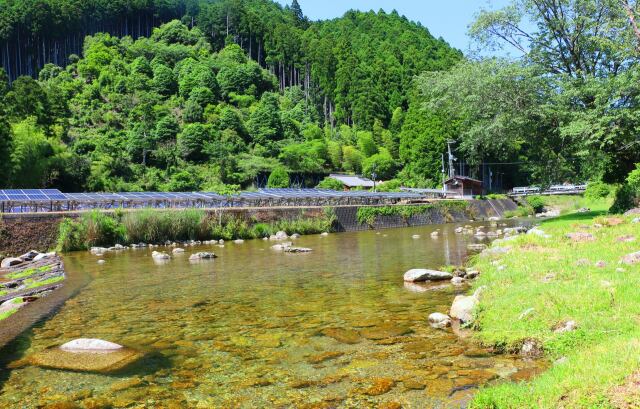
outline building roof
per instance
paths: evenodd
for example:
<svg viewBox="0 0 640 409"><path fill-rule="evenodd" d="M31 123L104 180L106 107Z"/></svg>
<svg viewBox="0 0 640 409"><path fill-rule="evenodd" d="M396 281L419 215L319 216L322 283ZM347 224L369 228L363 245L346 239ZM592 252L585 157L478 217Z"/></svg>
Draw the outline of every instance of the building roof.
<svg viewBox="0 0 640 409"><path fill-rule="evenodd" d="M370 179L355 175L331 174L329 178L335 179L339 181L348 187L374 187L374 181L370 180Z"/></svg>
<svg viewBox="0 0 640 409"><path fill-rule="evenodd" d="M450 182L455 181L469 182L477 184L482 184L482 181L465 176L455 176L445 181L445 184L449 184Z"/></svg>

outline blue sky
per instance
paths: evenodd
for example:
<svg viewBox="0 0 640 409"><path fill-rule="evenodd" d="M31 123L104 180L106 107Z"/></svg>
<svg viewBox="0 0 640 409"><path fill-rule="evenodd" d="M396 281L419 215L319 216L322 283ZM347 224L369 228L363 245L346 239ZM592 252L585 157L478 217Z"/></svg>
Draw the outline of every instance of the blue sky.
<svg viewBox="0 0 640 409"><path fill-rule="evenodd" d="M305 14L313 20L336 18L343 15L346 10L354 9L367 11L372 10L377 11L381 9L388 11L395 9L412 20L421 22L435 37L442 37L452 45L466 52L470 44L470 40L466 35L468 26L473 20L475 14L482 8L492 9L499 8L508 4L510 0L345 0L339 1L317 0L298 0ZM282 5L290 4L291 0L278 0Z"/></svg>

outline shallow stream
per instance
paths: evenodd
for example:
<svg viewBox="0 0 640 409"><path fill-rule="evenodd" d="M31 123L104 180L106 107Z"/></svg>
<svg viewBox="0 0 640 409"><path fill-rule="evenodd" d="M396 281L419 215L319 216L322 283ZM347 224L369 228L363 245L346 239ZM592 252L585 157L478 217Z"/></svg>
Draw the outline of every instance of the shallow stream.
<svg viewBox="0 0 640 409"><path fill-rule="evenodd" d="M258 240L214 246L187 247L184 255L174 256L167 264L155 264L147 248L107 254L105 265L97 265L97 257L86 252L70 254L64 258L69 275L89 273L91 282L62 306L58 312L5 347L2 353L8 364L48 347L80 337L101 338L141 350L149 354L140 364L117 376L44 369L29 365L12 369L0 369L0 407L34 408L57 402L75 402L82 407L217 408L360 407L412 408L464 406L477 387L490 382L525 379L537 372L541 364L504 355L494 356L447 331L430 328L426 319L431 312L447 313L455 294L467 292L469 287L404 285L401 275L412 267L439 268L444 265L464 263L468 256L467 244L477 239L454 233L456 224L302 237L294 245L313 248L309 254L287 254L271 250L272 242ZM187 259L195 251L214 251L218 259L193 263ZM439 239L431 238L429 233L440 228Z"/></svg>

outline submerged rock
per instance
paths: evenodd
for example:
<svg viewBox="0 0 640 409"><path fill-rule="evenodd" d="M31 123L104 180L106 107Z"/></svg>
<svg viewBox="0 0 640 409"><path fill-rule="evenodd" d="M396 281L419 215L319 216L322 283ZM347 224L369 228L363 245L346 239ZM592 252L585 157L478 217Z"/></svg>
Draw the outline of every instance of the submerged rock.
<svg viewBox="0 0 640 409"><path fill-rule="evenodd" d="M172 251L173 254L181 254L185 252L186 251L182 248L174 248Z"/></svg>
<svg viewBox="0 0 640 409"><path fill-rule="evenodd" d="M213 259L217 257L214 253L208 252L197 252L199 253L192 254L189 258L189 260L194 261L200 260Z"/></svg>
<svg viewBox="0 0 640 409"><path fill-rule="evenodd" d="M359 332L355 330L338 328L327 328L321 331L323 335L334 339L339 342L346 344L355 344L361 342L361 337Z"/></svg>
<svg viewBox="0 0 640 409"><path fill-rule="evenodd" d="M445 314L439 313L433 313L429 315L428 320L429 324L434 328L441 329L447 328L447 327L451 326L451 320L449 316Z"/></svg>
<svg viewBox="0 0 640 409"><path fill-rule="evenodd" d="M435 270L423 269L411 269L404 274L404 281L409 282L437 281L448 280L453 278L452 274L445 272Z"/></svg>
<svg viewBox="0 0 640 409"><path fill-rule="evenodd" d="M297 247L286 247L285 249L284 247L284 252L291 253L305 253L310 252L313 250L311 248Z"/></svg>
<svg viewBox="0 0 640 409"><path fill-rule="evenodd" d="M286 248L291 247L293 243L291 242L286 242L284 243L276 244L270 247L274 250L277 251L284 251Z"/></svg>
<svg viewBox="0 0 640 409"><path fill-rule="evenodd" d="M233 241L236 244L240 244L244 243L244 240L242 239L237 239Z"/></svg>
<svg viewBox="0 0 640 409"><path fill-rule="evenodd" d="M156 260L166 260L170 259L170 256L166 253L162 252L154 251L152 253L152 258Z"/></svg>
<svg viewBox="0 0 640 409"><path fill-rule="evenodd" d="M134 363L142 358L143 354L135 350L128 348L106 341L90 339L79 339L66 344L58 348L49 348L35 354L26 360L33 365L48 368L87 372L109 373L120 370Z"/></svg>

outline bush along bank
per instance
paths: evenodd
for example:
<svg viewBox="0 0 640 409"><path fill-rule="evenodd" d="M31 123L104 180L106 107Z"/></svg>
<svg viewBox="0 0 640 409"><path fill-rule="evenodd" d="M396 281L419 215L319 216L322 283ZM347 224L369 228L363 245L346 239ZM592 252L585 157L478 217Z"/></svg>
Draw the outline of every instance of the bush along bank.
<svg viewBox="0 0 640 409"><path fill-rule="evenodd" d="M432 212L444 218L445 222L455 220L454 213L467 213L468 218L473 218L471 212L471 208L468 201L458 201L445 201L421 205L400 205L388 206L366 207L360 207L357 212L357 221L361 224L366 224L372 228L379 219L383 217L401 217L406 224L408 219L414 216L428 214Z"/></svg>
<svg viewBox="0 0 640 409"><path fill-rule="evenodd" d="M291 220L280 220L268 223L259 223L254 220L247 220L228 214L219 215L201 210L191 209L170 211L166 210L143 209L138 211L109 213L94 211L87 213L76 219L64 219L60 226L56 249L64 252L89 249L95 246L107 246L146 243L160 244L170 241L188 241L250 239L268 237L282 230L289 235L296 233L301 235L314 234L333 231L335 217L331 209L324 209L320 217L307 218L302 216Z"/></svg>
<svg viewBox="0 0 640 409"><path fill-rule="evenodd" d="M500 384L481 389L471 404L471 408L495 408L620 407L619 402L638 401L638 395L632 386L640 371L639 347L640 285L640 219L626 216L605 216L595 212L564 215L548 221L525 234L498 241L474 260L474 267L482 272L475 284L476 295L472 303L472 317L467 325L476 330L473 335L483 344L507 352L515 352L525 356L543 356L552 364L544 373L528 382Z"/></svg>

